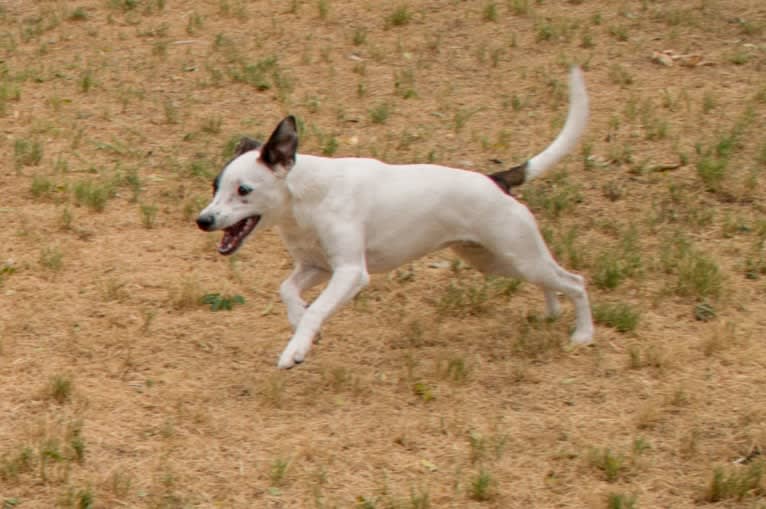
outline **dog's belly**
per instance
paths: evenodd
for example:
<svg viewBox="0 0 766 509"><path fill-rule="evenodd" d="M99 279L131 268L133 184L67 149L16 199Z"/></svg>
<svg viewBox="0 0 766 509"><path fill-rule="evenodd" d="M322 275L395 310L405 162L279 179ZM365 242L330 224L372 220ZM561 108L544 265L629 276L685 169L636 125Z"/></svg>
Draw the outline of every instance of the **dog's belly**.
<svg viewBox="0 0 766 509"><path fill-rule="evenodd" d="M479 245L477 235L466 223L472 223L468 215L461 216L443 211L434 210L418 215L411 210L406 222L393 215L367 229L366 248L366 259L368 271L373 273L386 272L436 251L455 245Z"/></svg>
<svg viewBox="0 0 766 509"><path fill-rule="evenodd" d="M366 258L367 270L371 273L381 273L393 270L407 263L427 254L431 251L427 251L419 255L399 255L395 253L383 253L376 251L367 251Z"/></svg>
<svg viewBox="0 0 766 509"><path fill-rule="evenodd" d="M366 252L366 261L368 273L379 273L391 271L407 263L415 260L441 249L454 246L480 246L471 241L451 240L440 241L442 242L430 243L418 243L406 245L398 245L388 244L377 248L375 245L369 246Z"/></svg>

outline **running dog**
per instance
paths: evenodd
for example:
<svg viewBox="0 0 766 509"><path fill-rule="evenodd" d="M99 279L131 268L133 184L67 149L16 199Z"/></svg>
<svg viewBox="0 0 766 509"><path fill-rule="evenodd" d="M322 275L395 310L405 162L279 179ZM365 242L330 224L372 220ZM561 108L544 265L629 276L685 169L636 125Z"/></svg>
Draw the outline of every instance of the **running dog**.
<svg viewBox="0 0 766 509"><path fill-rule="evenodd" d="M570 76L570 106L563 130L547 148L518 167L489 175L431 164L393 165L369 158L331 158L297 153L298 139L295 117L289 115L280 122L265 144L244 137L236 147L235 154L214 181L212 202L200 213L196 224L204 231L224 230L218 249L223 256L234 253L252 232L276 226L294 261L294 270L279 288L294 333L278 360L278 368L289 368L304 361L322 324L369 283L369 273L385 272L437 250L448 247L482 273L522 278L543 288L547 315L556 317L560 310L557 293L561 292L573 302L577 322L570 342L581 345L592 341L594 330L584 279L561 268L552 257L528 208L510 195L510 189L538 177L571 151L584 131L588 116L588 98L581 69L574 67ZM304 291L329 280L327 286L309 306L301 297Z"/></svg>

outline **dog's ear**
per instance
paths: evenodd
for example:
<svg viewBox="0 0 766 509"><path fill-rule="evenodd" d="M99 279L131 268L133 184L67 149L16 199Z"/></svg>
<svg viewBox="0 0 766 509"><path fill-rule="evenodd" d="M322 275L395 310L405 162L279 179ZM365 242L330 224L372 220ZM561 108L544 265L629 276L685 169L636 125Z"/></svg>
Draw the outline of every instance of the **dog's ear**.
<svg viewBox="0 0 766 509"><path fill-rule="evenodd" d="M287 171L294 165L298 144L298 140L296 120L294 116L291 115L284 118L278 125L270 137L261 150L260 154L260 158L263 163L272 169L280 165Z"/></svg>
<svg viewBox="0 0 766 509"><path fill-rule="evenodd" d="M235 158L247 152L258 149L262 144L262 143L254 139L244 136L246 137L242 137L235 147L234 152L232 157Z"/></svg>

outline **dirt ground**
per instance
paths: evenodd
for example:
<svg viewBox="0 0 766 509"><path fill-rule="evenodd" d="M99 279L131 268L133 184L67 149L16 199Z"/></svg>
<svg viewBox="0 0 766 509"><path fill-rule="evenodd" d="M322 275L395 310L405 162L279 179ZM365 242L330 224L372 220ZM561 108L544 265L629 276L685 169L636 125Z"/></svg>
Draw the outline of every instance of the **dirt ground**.
<svg viewBox="0 0 766 509"><path fill-rule="evenodd" d="M766 5L760 0L484 0L404 1L84 0L75 2L0 0L0 421L0 500L5 508L270 508L766 508L766 248ZM275 230L254 237L231 259L216 254L217 235L200 232L192 221L210 197L210 183L241 134L264 138L288 112L300 118L302 152L330 155L363 155L398 163L430 161L487 173L519 163L552 141L566 114L568 67L583 65L592 107L588 133L578 149L551 173L519 190L518 197L533 210L552 250L564 266L586 276L597 321L595 344L574 349L566 343L574 316L568 302L560 320L545 321L541 291L526 283L485 278L444 251L372 280L371 286L328 322L306 363L285 373L276 369L277 357L291 334L277 288L292 266ZM200 301L217 293L220 311Z"/></svg>

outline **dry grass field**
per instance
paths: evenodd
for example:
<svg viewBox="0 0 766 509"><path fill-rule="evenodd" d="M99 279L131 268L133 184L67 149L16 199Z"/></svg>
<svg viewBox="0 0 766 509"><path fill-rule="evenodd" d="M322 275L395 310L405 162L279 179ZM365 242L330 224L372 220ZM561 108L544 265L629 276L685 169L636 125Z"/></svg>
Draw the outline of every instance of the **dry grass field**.
<svg viewBox="0 0 766 509"><path fill-rule="evenodd" d="M2 509L63 508L634 508L766 508L766 341L766 4L761 0L260 0L0 0L0 501ZM587 277L597 324L595 344L573 349L566 343L574 315L566 302L561 320L545 321L540 290L510 279L486 279L445 251L381 276L328 323L306 363L288 372L276 370L276 360L291 333L277 287L292 267L276 231L255 236L231 259L216 254L218 235L199 232L193 220L210 197L210 183L241 134L264 138L287 112L299 117L302 153L373 156L393 163L431 161L487 173L522 162L552 141L566 115L568 67L582 64L593 105L588 133L576 152L546 176L519 189L517 196L533 210L552 251L564 266Z"/></svg>

